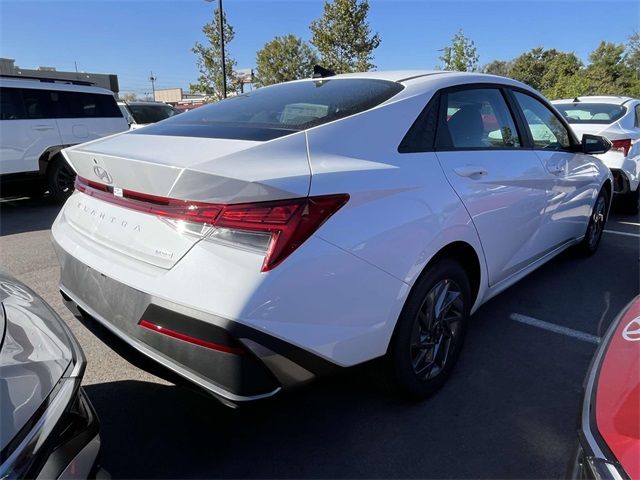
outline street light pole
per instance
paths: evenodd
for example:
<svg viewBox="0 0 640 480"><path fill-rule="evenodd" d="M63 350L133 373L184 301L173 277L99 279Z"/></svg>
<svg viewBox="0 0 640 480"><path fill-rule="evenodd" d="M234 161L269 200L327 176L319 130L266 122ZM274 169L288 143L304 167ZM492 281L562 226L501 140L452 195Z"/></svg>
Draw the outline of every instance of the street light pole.
<svg viewBox="0 0 640 480"><path fill-rule="evenodd" d="M224 25L223 20L224 19L223 12L222 0L218 0L219 20L219 25L220 47L221 51L222 73L222 90L223 98L227 98L226 66L225 57Z"/></svg>

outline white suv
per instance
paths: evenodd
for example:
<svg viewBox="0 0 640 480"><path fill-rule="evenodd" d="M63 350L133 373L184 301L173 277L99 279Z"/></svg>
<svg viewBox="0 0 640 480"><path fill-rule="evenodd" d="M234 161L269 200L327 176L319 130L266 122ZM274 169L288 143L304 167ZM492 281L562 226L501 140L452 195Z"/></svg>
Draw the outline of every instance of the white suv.
<svg viewBox="0 0 640 480"><path fill-rule="evenodd" d="M118 107L111 91L82 83L58 83L50 81L8 78L0 78L0 179L2 186L1 194L36 194L48 189L52 199L59 200L66 198L73 189L74 176L60 152L63 148L127 130L128 126Z"/></svg>

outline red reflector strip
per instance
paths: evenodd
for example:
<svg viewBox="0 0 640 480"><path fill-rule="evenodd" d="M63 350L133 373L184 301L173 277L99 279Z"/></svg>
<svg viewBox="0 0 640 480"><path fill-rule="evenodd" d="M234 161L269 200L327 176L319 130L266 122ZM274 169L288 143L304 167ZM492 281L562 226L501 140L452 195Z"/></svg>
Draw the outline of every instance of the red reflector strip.
<svg viewBox="0 0 640 480"><path fill-rule="evenodd" d="M271 234L271 239L262 268L263 273L273 269L310 237L320 226L349 200L349 194L339 194L250 203L230 204L216 204L163 197L123 189L122 196L117 196L112 193L113 187L108 187L78 176L75 185L78 191L110 203L145 213L174 219L207 224L212 226L243 231L253 231Z"/></svg>
<svg viewBox="0 0 640 480"><path fill-rule="evenodd" d="M116 196L105 186L78 176L75 182L75 189L90 196L130 209L154 215L193 222L212 224L223 208L222 205L174 199L124 190L122 197Z"/></svg>
<svg viewBox="0 0 640 480"><path fill-rule="evenodd" d="M242 348L218 344L214 342L208 341L198 338L157 325L143 319L141 319L138 324L142 327L161 334L177 339L196 345L215 350L238 355L244 354L245 350Z"/></svg>

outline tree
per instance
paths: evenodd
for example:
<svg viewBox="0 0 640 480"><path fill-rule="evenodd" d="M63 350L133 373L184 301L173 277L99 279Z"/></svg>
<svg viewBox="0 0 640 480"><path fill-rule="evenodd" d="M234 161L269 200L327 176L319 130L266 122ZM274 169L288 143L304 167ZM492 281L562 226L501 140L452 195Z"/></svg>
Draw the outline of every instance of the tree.
<svg viewBox="0 0 640 480"><path fill-rule="evenodd" d="M319 62L317 56L310 46L300 38L290 34L283 37L276 37L265 44L263 48L257 52L256 63L256 75L254 83L258 86L263 86L313 76L313 66Z"/></svg>
<svg viewBox="0 0 640 480"><path fill-rule="evenodd" d="M118 96L121 101L129 102L133 102L138 100L136 93L132 92L128 92Z"/></svg>
<svg viewBox="0 0 640 480"><path fill-rule="evenodd" d="M488 74L498 75L506 77L509 77L512 67L512 62L510 61L494 60L482 68L482 72Z"/></svg>
<svg viewBox="0 0 640 480"><path fill-rule="evenodd" d="M590 82L590 93L598 95L630 95L637 85L637 81L635 77L633 69L625 61L625 49L624 45L602 41L598 47L590 54L589 58L591 62L587 68L586 75Z"/></svg>
<svg viewBox="0 0 640 480"><path fill-rule="evenodd" d="M640 32L636 32L630 36L627 44L626 57L626 62L633 72L634 80L634 84L629 94L635 97L640 97Z"/></svg>
<svg viewBox="0 0 640 480"><path fill-rule="evenodd" d="M223 98L223 93L222 67L219 28L219 16L218 9L215 9L212 21L203 26L202 31L207 38L209 45L205 45L199 42L196 43L192 50L197 56L197 64L200 75L196 84L191 84L190 89L194 92L204 93L213 97L218 100ZM233 40L235 34L232 26L227 23L226 15L223 15L223 24L225 44L225 62L227 78L227 89L230 91L237 90L238 84L234 74L234 69L236 65L236 61L229 55L227 47L229 43Z"/></svg>
<svg viewBox="0 0 640 480"><path fill-rule="evenodd" d="M565 85L564 90L570 85L572 91L584 84L584 78L579 77L571 78L581 72L583 65L579 58L572 52L564 52L553 49L535 48L530 51L522 54L514 60L510 75L514 79L524 82L548 96L557 98L553 90L558 83Z"/></svg>
<svg viewBox="0 0 640 480"><path fill-rule="evenodd" d="M310 28L312 35L311 43L316 47L320 54L322 65L339 73L346 73L371 70L376 67L371 62L373 58L373 52L379 45L381 41L378 33L372 34L367 18L369 7L368 0L327 0L324 4L324 12L322 17L312 22Z"/></svg>
<svg viewBox="0 0 640 480"><path fill-rule="evenodd" d="M443 70L466 71L477 71L479 57L474 42L465 36L462 30L459 30L454 36L452 40L451 45L443 48L443 53L440 59L443 63Z"/></svg>

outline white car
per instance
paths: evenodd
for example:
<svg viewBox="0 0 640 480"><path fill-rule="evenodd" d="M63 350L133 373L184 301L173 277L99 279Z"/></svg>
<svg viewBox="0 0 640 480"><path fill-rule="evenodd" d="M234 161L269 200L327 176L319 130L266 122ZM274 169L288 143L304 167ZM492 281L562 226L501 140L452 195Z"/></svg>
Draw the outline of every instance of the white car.
<svg viewBox="0 0 640 480"><path fill-rule="evenodd" d="M387 355L398 384L413 396L424 397L437 389L449 375L458 356L470 315L483 303L572 245L592 254L598 246L606 220L613 186L608 168L588 153L603 153L610 145L603 137L589 136L580 145L564 120L539 94L521 83L496 76L448 72L409 71L354 74L297 81L258 89L119 136L64 150L78 177L76 189L51 228L61 268L60 290L70 307L101 323L132 346L223 400L234 403L264 398L323 373ZM534 112L547 129L542 140L528 127L522 110Z"/></svg>
<svg viewBox="0 0 640 480"><path fill-rule="evenodd" d="M614 194L619 195L623 198L630 213L637 214L640 206L640 100L628 97L612 96L584 96L573 99L556 100L552 102L565 118L579 138L584 133L601 135L612 141L612 150L598 157L611 169L614 179Z"/></svg>
<svg viewBox="0 0 640 480"><path fill-rule="evenodd" d="M82 82L58 82L45 79L41 80L0 77L0 181L2 185L2 194L30 194L48 190L52 199L64 200L73 190L74 177L60 152L63 148L127 130L128 126L118 107L111 91Z"/></svg>

